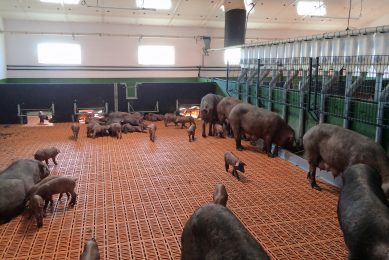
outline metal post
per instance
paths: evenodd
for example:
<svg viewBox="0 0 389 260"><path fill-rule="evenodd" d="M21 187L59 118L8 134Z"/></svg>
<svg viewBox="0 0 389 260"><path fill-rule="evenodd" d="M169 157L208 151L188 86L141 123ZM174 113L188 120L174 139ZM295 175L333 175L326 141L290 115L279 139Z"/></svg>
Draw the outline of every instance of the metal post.
<svg viewBox="0 0 389 260"><path fill-rule="evenodd" d="M105 112L108 113L108 102L105 102Z"/></svg>
<svg viewBox="0 0 389 260"><path fill-rule="evenodd" d="M229 96L229 61L227 61L227 65L226 80L226 91Z"/></svg>
<svg viewBox="0 0 389 260"><path fill-rule="evenodd" d="M323 73L322 82L322 89L320 95L320 112L319 123L324 123L325 121L325 115L326 103L325 105L326 99L326 87L328 76L328 71L324 71ZM315 92L315 96L314 103L316 100L316 94ZM314 106L316 107L316 103Z"/></svg>
<svg viewBox="0 0 389 260"><path fill-rule="evenodd" d="M309 85L308 91L309 89L308 93L307 110L308 113L311 109L311 98L312 82L312 73L313 69L312 71L313 59L311 58L309 58L309 80L308 87Z"/></svg>
<svg viewBox="0 0 389 260"><path fill-rule="evenodd" d="M389 94L389 83L385 88L380 94L379 99L377 110L376 132L375 138L375 142L379 144L381 144L382 140L382 130L383 132L382 126L384 114L385 106L385 102L386 104Z"/></svg>
<svg viewBox="0 0 389 260"><path fill-rule="evenodd" d="M118 83L114 83L113 85L114 89L114 111L117 112L118 112Z"/></svg>
<svg viewBox="0 0 389 260"><path fill-rule="evenodd" d="M52 118L55 114L55 106L53 102L52 103Z"/></svg>
<svg viewBox="0 0 389 260"><path fill-rule="evenodd" d="M349 129L349 121L348 117L350 112L351 101L352 89L351 91L352 83L352 72L347 72L346 79L345 97L345 101L343 125L344 128Z"/></svg>
<svg viewBox="0 0 389 260"><path fill-rule="evenodd" d="M259 92L260 84L259 80L260 76L260 59L258 59L257 62L257 77L256 92L256 104L258 107L260 103L259 100L259 94L258 96Z"/></svg>
<svg viewBox="0 0 389 260"><path fill-rule="evenodd" d="M23 118L21 114L21 108L20 104L17 104L17 113L18 111L17 115L18 115L20 119L20 123L23 124Z"/></svg>
<svg viewBox="0 0 389 260"><path fill-rule="evenodd" d="M374 100L375 102L379 102L380 93L382 88L383 82L383 73L377 73L376 76L375 89L374 96Z"/></svg>

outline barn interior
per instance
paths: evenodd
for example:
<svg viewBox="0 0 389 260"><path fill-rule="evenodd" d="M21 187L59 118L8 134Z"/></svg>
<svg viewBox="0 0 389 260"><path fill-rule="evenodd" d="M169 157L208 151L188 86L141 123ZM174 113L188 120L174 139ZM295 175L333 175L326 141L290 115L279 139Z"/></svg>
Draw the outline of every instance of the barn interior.
<svg viewBox="0 0 389 260"><path fill-rule="evenodd" d="M228 193L227 206L271 259L345 259L349 254L337 215L338 198L342 187L341 176L334 178L330 172L317 169L317 179L322 191L312 189L307 179L308 164L304 157L303 135L316 124L327 123L349 129L371 139L389 153L389 2L385 0L285 0L281 1L261 0L57 0L1 0L0 8L0 168L3 172L11 163L21 159L34 159L34 153L39 149L56 146L60 151L57 157L58 165L49 160L50 175L76 178L77 204L69 207L66 195L49 207L42 227L38 228L34 218L28 218L27 210L0 226L0 259L78 259L83 251L85 242L92 238L97 241L101 259L180 259L183 228L196 209L211 202L216 184L224 184ZM202 137L201 98L210 93L235 99L277 113L295 132L295 149L280 149L277 158L272 158L262 151L262 139L242 142L245 150L237 152L234 138L212 136ZM121 139L106 135L94 138L88 136L87 122L91 117L100 118L115 112L164 114L171 113L194 117L197 127L194 142L188 142L187 128L145 118L145 123L157 125L156 140L150 142L148 131L123 134ZM238 179L225 169L223 153L230 150L246 164L246 171ZM77 139L72 136L71 125L79 122L80 132ZM38 114L39 110L49 117L41 123Z"/></svg>

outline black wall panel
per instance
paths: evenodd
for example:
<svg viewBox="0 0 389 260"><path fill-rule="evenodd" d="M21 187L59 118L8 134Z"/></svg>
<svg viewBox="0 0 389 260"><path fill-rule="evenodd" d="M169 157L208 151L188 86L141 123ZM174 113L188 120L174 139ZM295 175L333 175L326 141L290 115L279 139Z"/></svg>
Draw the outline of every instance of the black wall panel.
<svg viewBox="0 0 389 260"><path fill-rule="evenodd" d="M48 109L53 101L55 105L55 122L68 122L72 120L73 108L73 103L76 99L78 107L103 107L108 101L110 112L114 110L114 89L113 84L4 84L0 86L0 124L6 124L19 123L20 121L17 115L17 104L21 104L21 109ZM200 103L201 98L208 93L215 93L217 86L213 83L142 83L138 89L138 100L132 100L131 103L136 110L154 110L156 100L159 100L159 105L161 113L172 112L175 110L176 99L179 99L180 103L186 103L195 104ZM118 99L119 111L127 111L126 89L122 85L118 85Z"/></svg>
<svg viewBox="0 0 389 260"><path fill-rule="evenodd" d="M160 112L162 114L169 112L174 112L176 109L176 99L178 99L180 104L200 104L201 98L208 93L215 93L216 89L216 85L213 83L142 83L138 85L137 94L139 99L135 100L131 100L131 104L136 111L149 111L154 109L156 101L158 100Z"/></svg>

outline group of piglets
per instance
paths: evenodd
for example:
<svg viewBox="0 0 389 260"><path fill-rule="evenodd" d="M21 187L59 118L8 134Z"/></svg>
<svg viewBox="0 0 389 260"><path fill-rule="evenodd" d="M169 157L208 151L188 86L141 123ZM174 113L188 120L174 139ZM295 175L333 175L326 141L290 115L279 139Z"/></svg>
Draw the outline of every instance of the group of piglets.
<svg viewBox="0 0 389 260"><path fill-rule="evenodd" d="M181 238L181 260L200 259L257 259L261 260L270 259L266 252L263 248L255 239L233 213L226 207L228 196L225 186L222 184L217 184L213 196L213 203L203 205L195 211L185 224Z"/></svg>

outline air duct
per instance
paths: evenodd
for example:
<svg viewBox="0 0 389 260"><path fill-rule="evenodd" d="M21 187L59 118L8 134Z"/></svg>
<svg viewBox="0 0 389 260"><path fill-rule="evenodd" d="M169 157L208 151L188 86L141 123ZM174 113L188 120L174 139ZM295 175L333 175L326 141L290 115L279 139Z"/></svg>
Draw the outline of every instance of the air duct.
<svg viewBox="0 0 389 260"><path fill-rule="evenodd" d="M235 45L240 45L245 43L246 21L246 12L244 2L243 0L230 0L224 1L225 15L225 24L224 43L224 47L234 46Z"/></svg>

